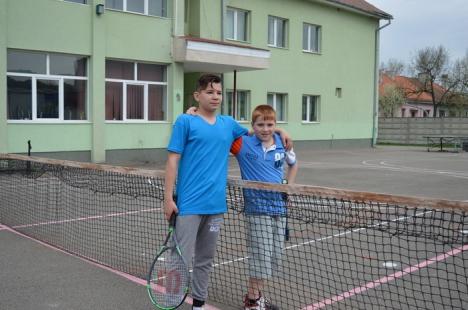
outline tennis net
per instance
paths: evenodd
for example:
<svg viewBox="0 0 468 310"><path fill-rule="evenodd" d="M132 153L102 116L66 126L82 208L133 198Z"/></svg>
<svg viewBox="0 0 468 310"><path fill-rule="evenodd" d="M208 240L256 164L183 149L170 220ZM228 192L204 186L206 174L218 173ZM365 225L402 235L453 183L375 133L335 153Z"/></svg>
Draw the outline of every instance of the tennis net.
<svg viewBox="0 0 468 310"><path fill-rule="evenodd" d="M261 293L282 309L468 309L468 204L461 202L366 193L307 186L281 185L229 180L227 190L228 211L225 217L210 284L209 299L238 309L242 308L249 277L265 280ZM24 234L84 258L140 278L145 279L150 265L167 232L167 223L163 217L164 175L156 171L45 159L15 155L0 155L0 223ZM266 206L264 210L257 212L251 206Z"/></svg>

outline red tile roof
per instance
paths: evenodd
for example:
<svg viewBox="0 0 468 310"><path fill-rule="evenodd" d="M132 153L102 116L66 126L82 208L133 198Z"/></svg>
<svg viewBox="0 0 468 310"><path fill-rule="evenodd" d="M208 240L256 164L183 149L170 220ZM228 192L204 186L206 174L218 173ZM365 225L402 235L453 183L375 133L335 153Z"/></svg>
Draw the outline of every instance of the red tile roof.
<svg viewBox="0 0 468 310"><path fill-rule="evenodd" d="M419 79L402 76L398 76L392 77L386 74L381 74L380 78L379 89L379 93L382 95L386 85L394 84L402 88L405 93L406 99L410 101L423 102L432 102L432 98L430 93L417 91L423 88L423 84ZM443 87L438 84L434 84L435 95L437 100L441 100L440 99L445 91Z"/></svg>
<svg viewBox="0 0 468 310"><path fill-rule="evenodd" d="M329 2L339 4L367 13L378 16L385 19L392 19L393 17L389 14L383 11L372 5L366 1L362 0L326 0Z"/></svg>

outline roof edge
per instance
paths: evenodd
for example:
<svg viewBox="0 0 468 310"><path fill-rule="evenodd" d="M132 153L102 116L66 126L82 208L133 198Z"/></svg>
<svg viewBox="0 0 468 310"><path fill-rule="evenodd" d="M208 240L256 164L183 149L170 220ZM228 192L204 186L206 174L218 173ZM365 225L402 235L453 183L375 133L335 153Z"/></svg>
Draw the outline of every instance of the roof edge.
<svg viewBox="0 0 468 310"><path fill-rule="evenodd" d="M380 10L373 12L368 11L358 7L348 4L343 3L337 0L314 0L317 2L323 3L323 4L336 7L341 8L345 10L377 18L380 19L384 19L389 20L394 19L392 15Z"/></svg>

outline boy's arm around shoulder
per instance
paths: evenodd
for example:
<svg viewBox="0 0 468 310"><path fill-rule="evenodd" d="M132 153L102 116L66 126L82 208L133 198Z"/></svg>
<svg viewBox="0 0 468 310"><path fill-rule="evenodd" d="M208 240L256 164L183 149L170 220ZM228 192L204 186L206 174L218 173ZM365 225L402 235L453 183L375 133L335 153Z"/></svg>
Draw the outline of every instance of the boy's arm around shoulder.
<svg viewBox="0 0 468 310"><path fill-rule="evenodd" d="M287 132L284 129L276 127L275 132L279 134L281 138L283 144L286 150L288 151L292 150L293 146L293 142L291 138Z"/></svg>
<svg viewBox="0 0 468 310"><path fill-rule="evenodd" d="M168 158L166 163L165 178L165 190L164 207L164 211L166 219L169 220L173 212L174 213L178 213L178 210L173 198L174 189L180 156L180 154L173 152L168 152Z"/></svg>

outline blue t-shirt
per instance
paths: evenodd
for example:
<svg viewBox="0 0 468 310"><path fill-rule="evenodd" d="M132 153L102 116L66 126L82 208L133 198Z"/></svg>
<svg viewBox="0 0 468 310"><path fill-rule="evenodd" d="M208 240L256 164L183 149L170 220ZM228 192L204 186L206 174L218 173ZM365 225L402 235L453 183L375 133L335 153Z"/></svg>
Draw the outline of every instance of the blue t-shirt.
<svg viewBox="0 0 468 310"><path fill-rule="evenodd" d="M267 150L263 150L262 142L255 135L242 137L241 146L237 154L235 154L238 161L241 172L242 179L246 180L259 181L271 183L281 183L284 175L284 162L288 156L287 152L283 146L280 136L274 133L274 145ZM282 193L261 190L243 189L246 214L269 215L282 215L286 214L284 196ZM296 163L295 158L287 163L291 166Z"/></svg>
<svg viewBox="0 0 468 310"><path fill-rule="evenodd" d="M217 115L215 124L210 124L201 117L184 114L178 117L174 125L170 141L168 147L168 151L180 154L176 191L177 195L177 206L181 215L217 214L226 212L226 189L228 157L231 144L237 138L248 133L247 129L240 126L233 118L228 116Z"/></svg>

